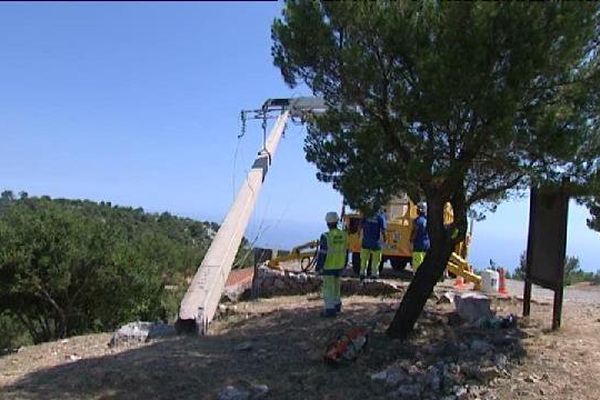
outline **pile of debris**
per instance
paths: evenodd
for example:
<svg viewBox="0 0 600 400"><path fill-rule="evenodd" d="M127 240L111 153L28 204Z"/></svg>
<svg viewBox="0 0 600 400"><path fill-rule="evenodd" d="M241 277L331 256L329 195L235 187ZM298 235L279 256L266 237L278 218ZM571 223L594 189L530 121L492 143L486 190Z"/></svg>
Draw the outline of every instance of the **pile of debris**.
<svg viewBox="0 0 600 400"><path fill-rule="evenodd" d="M174 326L160 322L153 322L135 321L121 326L113 335L109 343L109 347L114 347L122 345L126 345L147 342L153 339L162 338L176 335L176 330Z"/></svg>
<svg viewBox="0 0 600 400"><path fill-rule="evenodd" d="M385 369L371 374L370 378L377 385L383 384L389 393L390 398L407 399L444 399L448 400L467 399L494 399L487 387L495 380L511 377L510 367L525 353L520 343L521 336L515 316L498 317L491 311L489 297L474 293L452 294L448 293L442 296L455 304L456 311L448 316L447 324L453 325L454 334L446 336L443 340L432 342L426 339L428 331L421 323L416 328L416 337L412 343L416 353L414 357L396 362ZM425 312L426 319L432 319L432 316Z"/></svg>
<svg viewBox="0 0 600 400"><path fill-rule="evenodd" d="M286 295L299 295L313 293L319 291L321 286L321 276L313 273L282 271L273 270L267 267L262 266L257 269L254 283L258 296L262 297L266 297ZM360 283L358 279L342 278L342 283L341 290L343 295L368 295L375 296L388 295L403 291L405 286L402 282L396 282L377 280L371 280Z"/></svg>

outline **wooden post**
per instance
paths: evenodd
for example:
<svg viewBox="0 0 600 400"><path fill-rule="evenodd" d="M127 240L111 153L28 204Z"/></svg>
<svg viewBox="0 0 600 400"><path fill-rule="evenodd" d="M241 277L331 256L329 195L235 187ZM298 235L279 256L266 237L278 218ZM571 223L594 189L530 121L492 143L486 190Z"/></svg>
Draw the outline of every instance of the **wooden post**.
<svg viewBox="0 0 600 400"><path fill-rule="evenodd" d="M563 294L563 287L558 288L560 289L555 290L554 297L553 311L552 328L554 330L558 330L561 325L562 312Z"/></svg>
<svg viewBox="0 0 600 400"><path fill-rule="evenodd" d="M523 304L523 316L529 316L530 314L531 297L532 293L532 283L527 279L525 279L524 293Z"/></svg>

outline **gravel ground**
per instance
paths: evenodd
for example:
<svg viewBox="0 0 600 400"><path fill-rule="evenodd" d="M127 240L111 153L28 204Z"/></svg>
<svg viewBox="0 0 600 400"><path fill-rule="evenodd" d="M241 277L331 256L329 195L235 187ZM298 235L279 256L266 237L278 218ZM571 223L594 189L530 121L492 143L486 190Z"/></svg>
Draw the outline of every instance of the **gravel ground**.
<svg viewBox="0 0 600 400"><path fill-rule="evenodd" d="M600 286L593 286L585 283L575 285L566 287L564 291L564 301L600 304ZM532 292L532 298L538 300L552 300L554 296L554 291L534 285ZM524 291L524 281L507 280L507 288L510 294L522 298Z"/></svg>
<svg viewBox="0 0 600 400"><path fill-rule="evenodd" d="M352 296L344 297L344 314L335 320L320 319L321 301L317 294L279 297L239 303L213 323L213 335L201 339L185 336L115 348L108 348L109 334L90 335L24 348L18 352L0 358L0 399L103 399L112 398L143 399L153 398L216 399L226 386L246 387L250 384L267 385L270 399L342 399L347 400L405 398L407 388L430 387L437 368L456 374L457 385L416 398L439 399L524 399L528 400L563 399L583 400L600 398L600 339L597 334L600 324L600 289L586 284L566 288L562 329L557 332L550 331L552 291L534 288L531 318L520 318L518 327L512 331L484 330L455 325L452 304L437 304L436 296L430 300L412 338L406 342L391 340L384 332L394 314L402 294L378 297ZM322 364L323 351L338 331L342 332L357 324L367 324L373 328L367 350L352 364L337 369ZM508 287L512 296L494 298L493 307L500 316L521 312L523 283L509 280ZM400 378L413 384L374 381L373 376L395 366ZM437 298L453 287L453 280L448 280L437 287ZM482 342L491 349L484 352L474 352L474 344ZM510 338L512 349L504 344Z"/></svg>

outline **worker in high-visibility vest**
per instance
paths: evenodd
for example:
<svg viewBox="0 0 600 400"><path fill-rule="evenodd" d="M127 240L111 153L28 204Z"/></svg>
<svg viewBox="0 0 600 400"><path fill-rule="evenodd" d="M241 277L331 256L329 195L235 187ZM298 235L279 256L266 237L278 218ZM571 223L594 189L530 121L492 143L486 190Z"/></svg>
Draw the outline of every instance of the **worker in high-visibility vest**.
<svg viewBox="0 0 600 400"><path fill-rule="evenodd" d="M336 212L327 212L325 219L328 227L328 231L322 234L320 240L316 266L316 271L322 275L322 295L324 302L324 311L322 315L326 317L334 317L339 312L341 312L341 281L340 276L347 263L347 254L348 242L347 233L338 228L339 217Z"/></svg>
<svg viewBox="0 0 600 400"><path fill-rule="evenodd" d="M371 262L371 277L375 279L379 278L379 269L382 259L382 250L387 224L385 215L381 210L370 216L363 217L361 222L362 232L362 238L360 258L361 261L359 278L361 282L366 278L366 274L369 261Z"/></svg>
<svg viewBox="0 0 600 400"><path fill-rule="evenodd" d="M430 241L427 228L427 221L426 204L420 203L417 207L418 217L413 221L413 225L411 233L411 241L413 246L412 253L412 262L411 264L413 271L416 271L422 263L426 254L430 247Z"/></svg>

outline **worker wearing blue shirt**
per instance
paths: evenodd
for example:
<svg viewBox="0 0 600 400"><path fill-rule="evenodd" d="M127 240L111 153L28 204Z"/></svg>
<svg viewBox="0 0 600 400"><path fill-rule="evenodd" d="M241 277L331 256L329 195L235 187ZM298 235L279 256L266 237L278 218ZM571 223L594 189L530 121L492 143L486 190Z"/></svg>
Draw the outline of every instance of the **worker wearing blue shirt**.
<svg viewBox="0 0 600 400"><path fill-rule="evenodd" d="M411 241L413 245L412 260L412 267L413 271L416 271L422 263L426 254L430 247L430 241L427 229L427 223L426 208L424 204L419 204L417 207L418 217L414 220L411 235Z"/></svg>
<svg viewBox="0 0 600 400"><path fill-rule="evenodd" d="M385 215L381 211L370 217L364 217L361 222L362 230L361 262L360 271L360 280L363 281L366 276L366 271L370 259L371 261L371 275L374 279L379 277L379 268L382 258L383 237L384 238L387 225Z"/></svg>
<svg viewBox="0 0 600 400"><path fill-rule="evenodd" d="M325 219L329 230L321 235L316 265L316 270L323 276L322 281L322 292L325 308L323 316L328 317L334 317L337 313L341 311L341 281L340 276L347 263L347 254L348 240L346 232L338 229L339 218L337 212L327 212Z"/></svg>

